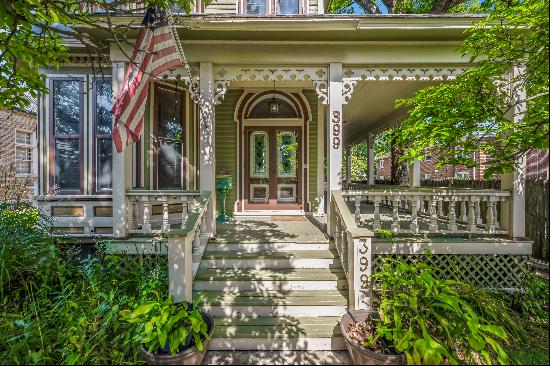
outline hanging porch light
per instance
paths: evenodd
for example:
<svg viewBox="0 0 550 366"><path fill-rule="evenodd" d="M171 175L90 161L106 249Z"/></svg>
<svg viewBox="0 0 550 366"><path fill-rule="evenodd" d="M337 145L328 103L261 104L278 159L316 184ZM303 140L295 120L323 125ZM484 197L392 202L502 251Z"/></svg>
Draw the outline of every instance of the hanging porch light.
<svg viewBox="0 0 550 366"><path fill-rule="evenodd" d="M280 104L278 100L275 95L275 79L274 82L273 91L274 95L273 96L268 103L268 107L269 111L272 115L275 115L279 113L279 106Z"/></svg>

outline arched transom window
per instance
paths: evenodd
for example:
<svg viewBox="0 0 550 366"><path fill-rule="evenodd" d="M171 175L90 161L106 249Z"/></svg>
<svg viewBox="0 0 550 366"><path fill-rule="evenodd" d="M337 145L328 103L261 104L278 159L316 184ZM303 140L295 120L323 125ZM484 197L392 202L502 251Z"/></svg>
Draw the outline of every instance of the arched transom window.
<svg viewBox="0 0 550 366"><path fill-rule="evenodd" d="M277 118L299 118L298 113L293 104L283 96L275 94L269 94L254 102L250 108L247 118L254 119Z"/></svg>

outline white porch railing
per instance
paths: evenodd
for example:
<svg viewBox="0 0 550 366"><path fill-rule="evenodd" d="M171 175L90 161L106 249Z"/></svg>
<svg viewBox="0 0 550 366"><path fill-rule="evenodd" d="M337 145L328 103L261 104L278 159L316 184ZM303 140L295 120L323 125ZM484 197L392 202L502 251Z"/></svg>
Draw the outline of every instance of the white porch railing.
<svg viewBox="0 0 550 366"><path fill-rule="evenodd" d="M140 234L158 234L163 236L149 242L133 242L122 240L109 244L110 250L120 253L131 254L163 254L168 256L169 293L177 301L192 301L192 285L208 240L212 233L207 230L206 213L212 209L212 195L210 191L157 191L136 190L127 192L128 199L131 203L128 215L132 224L131 233Z"/></svg>
<svg viewBox="0 0 550 366"><path fill-rule="evenodd" d="M147 190L133 190L126 192L130 206L129 217L128 216L129 233L138 234L147 234L166 233L173 229L185 228L189 214L197 203L197 199L200 195L200 191L182 191L176 190L172 191L168 190L163 191Z"/></svg>
<svg viewBox="0 0 550 366"><path fill-rule="evenodd" d="M454 241L448 238L437 240L395 237L392 241L377 238L374 231L357 225L359 221L357 212L351 213L344 197L356 199L361 203L361 197L368 197L371 193L374 201L381 202L384 196L381 191L371 192L351 192L331 191L329 230L332 234L348 284L349 292L349 307L353 309L365 309L371 306L373 290L370 280L372 274L380 270L384 258L402 256L407 261L423 260L441 269L440 276L476 283L487 288L516 288L527 270L527 261L532 251L532 241L515 242L496 239L462 240ZM405 196L397 194L390 195L396 203L408 197L409 201L418 202L428 199L433 214L434 207L437 215L437 195L423 193ZM470 195L456 197L468 197L468 212L472 212L470 202L474 202L473 215L475 219L475 203L479 196L470 192ZM505 192L501 195L494 192L487 197L509 197ZM430 251L431 255L425 254L426 249ZM493 203L494 199L489 198L488 202ZM456 203L453 199L450 203Z"/></svg>
<svg viewBox="0 0 550 366"><path fill-rule="evenodd" d="M511 193L507 191L486 190L450 189L408 189L396 187L390 187L383 189L376 189L356 191L345 191L341 194L347 202L352 201L355 207L354 215L356 224L360 227L365 226L373 231L383 229L381 208L390 208L390 229L394 234L407 233L438 233L442 234L453 233L482 234L508 234L507 228L500 223L501 214L500 208L510 204ZM367 203L371 204L373 209L372 219L363 221L361 209ZM406 214L406 221L401 215Z"/></svg>

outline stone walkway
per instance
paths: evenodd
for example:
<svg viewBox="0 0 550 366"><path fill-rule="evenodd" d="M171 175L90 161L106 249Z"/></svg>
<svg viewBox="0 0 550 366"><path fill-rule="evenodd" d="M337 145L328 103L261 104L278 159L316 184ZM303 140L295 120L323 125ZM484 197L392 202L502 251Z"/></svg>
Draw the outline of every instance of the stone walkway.
<svg viewBox="0 0 550 366"><path fill-rule="evenodd" d="M347 351L208 351L203 364L206 365L352 365L351 360Z"/></svg>

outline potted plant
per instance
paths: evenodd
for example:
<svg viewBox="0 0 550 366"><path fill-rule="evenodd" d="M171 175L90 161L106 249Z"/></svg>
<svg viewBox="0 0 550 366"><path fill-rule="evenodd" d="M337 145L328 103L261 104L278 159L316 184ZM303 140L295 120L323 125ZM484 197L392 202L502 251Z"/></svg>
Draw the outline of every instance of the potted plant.
<svg viewBox="0 0 550 366"><path fill-rule="evenodd" d="M373 286L379 290L374 311L362 310L351 312L343 316L341 325L350 355L355 364L447 364L465 363L470 364L491 363L508 364L508 358L499 342L507 342L507 334L501 326L493 324L477 312L462 293L463 284L457 281L440 279L433 275L435 269L423 262L408 263L402 260L388 258L382 266L382 270L371 276Z"/></svg>
<svg viewBox="0 0 550 366"><path fill-rule="evenodd" d="M200 298L195 298L192 305L185 302L179 303L174 303L172 297L164 301L149 301L139 304L135 309L122 311L121 315L124 320L138 326L136 340L140 343L142 355L147 364L156 365L190 364L201 365L214 329L214 319L207 313L200 311L199 306Z"/></svg>

